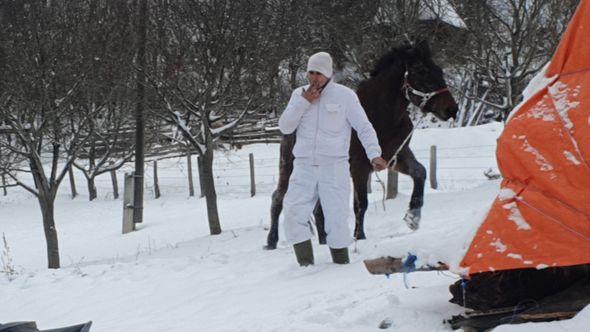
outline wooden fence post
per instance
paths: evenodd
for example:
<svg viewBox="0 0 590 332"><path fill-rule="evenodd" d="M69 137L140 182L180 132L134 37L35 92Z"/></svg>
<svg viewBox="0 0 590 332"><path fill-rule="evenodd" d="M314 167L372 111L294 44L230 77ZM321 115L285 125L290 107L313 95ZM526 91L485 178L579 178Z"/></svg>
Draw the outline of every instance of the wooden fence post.
<svg viewBox="0 0 590 332"><path fill-rule="evenodd" d="M255 177L254 158L253 153L251 153L249 154L250 174L250 183L251 189L250 194L251 192L251 197L255 196L256 192Z"/></svg>
<svg viewBox="0 0 590 332"><path fill-rule="evenodd" d="M437 181L436 171L437 167L437 150L435 145L430 146L430 173L429 175L431 188L436 190L438 186Z"/></svg>
<svg viewBox="0 0 590 332"><path fill-rule="evenodd" d="M194 197L194 187L192 171L192 163L190 150L187 154L187 167L188 173L189 191L189 195L190 197Z"/></svg>
<svg viewBox="0 0 590 332"><path fill-rule="evenodd" d="M133 172L125 174L124 186L123 207L123 222L122 233L125 234L135 230L135 224L133 220L134 208L134 176Z"/></svg>
<svg viewBox="0 0 590 332"><path fill-rule="evenodd" d="M76 187L73 172L73 166L70 166L68 171L71 190L72 199L74 199L77 195Z"/></svg>
<svg viewBox="0 0 590 332"><path fill-rule="evenodd" d="M3 196L7 196L6 180L5 175L6 174L2 174L2 180L3 192Z"/></svg>
<svg viewBox="0 0 590 332"><path fill-rule="evenodd" d="M118 184L116 172L115 170L111 170L110 172L112 183L113 189L113 193L114 199L119 199Z"/></svg>
<svg viewBox="0 0 590 332"><path fill-rule="evenodd" d="M161 195L160 191L159 184L157 169L157 160L154 160L153 165L153 172L154 190L155 198L158 199Z"/></svg>
<svg viewBox="0 0 590 332"><path fill-rule="evenodd" d="M393 167L388 168L387 176L388 174L387 181L387 188L386 199L393 199L397 196L398 192L398 172L393 169Z"/></svg>

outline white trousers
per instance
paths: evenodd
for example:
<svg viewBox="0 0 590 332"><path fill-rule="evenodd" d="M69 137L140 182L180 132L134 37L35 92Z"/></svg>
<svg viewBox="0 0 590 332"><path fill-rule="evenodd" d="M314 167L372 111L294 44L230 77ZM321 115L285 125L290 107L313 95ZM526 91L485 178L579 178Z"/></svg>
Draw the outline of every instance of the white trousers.
<svg viewBox="0 0 590 332"><path fill-rule="evenodd" d="M312 235L308 222L309 218L319 197L325 219L325 229L327 236L326 241L330 248L338 249L348 247L352 242L352 238L347 220L350 208L349 204L351 189L348 161L339 161L334 163L319 166L294 163L294 169L290 177L288 189L283 202L284 223L286 240L292 244L299 243L310 239Z"/></svg>

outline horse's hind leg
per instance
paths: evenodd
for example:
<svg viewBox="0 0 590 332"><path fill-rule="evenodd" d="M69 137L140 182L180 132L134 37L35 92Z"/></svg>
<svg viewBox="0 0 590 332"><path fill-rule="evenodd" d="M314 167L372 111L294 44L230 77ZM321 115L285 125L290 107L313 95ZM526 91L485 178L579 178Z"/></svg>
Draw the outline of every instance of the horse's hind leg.
<svg viewBox="0 0 590 332"><path fill-rule="evenodd" d="M271 226L267 238L267 244L262 248L269 250L276 249L278 238L279 217L283 207L283 200L288 188L289 183L289 179L293 170L293 161L292 150L295 143L295 134L283 136L280 147L279 178L277 188L272 194L271 213Z"/></svg>
<svg viewBox="0 0 590 332"><path fill-rule="evenodd" d="M352 168L352 173L354 193L354 210L356 222L355 223L354 238L358 240L366 239L364 231L364 217L368 206L367 191L367 184L370 172L370 168L353 167Z"/></svg>
<svg viewBox="0 0 590 332"><path fill-rule="evenodd" d="M325 231L324 216L320 200L318 200L314 209L313 215L314 215L315 222L318 234L318 239L320 244L326 244L326 237L327 235Z"/></svg>
<svg viewBox="0 0 590 332"><path fill-rule="evenodd" d="M267 250L271 250L275 249L278 242L278 238L279 217L283 208L283 200L288 187L288 178L286 181L280 182L276 190L272 193L271 214L271 224L267 238L267 243L263 248ZM324 224L324 217L320 202L318 199L313 212L314 216L320 244L326 244L326 234Z"/></svg>
<svg viewBox="0 0 590 332"><path fill-rule="evenodd" d="M421 216L421 209L423 205L424 189L426 177L426 170L424 166L417 161L412 151L408 148L404 148L398 157L398 163L395 168L398 171L404 174L411 176L414 184L411 199L409 205L409 209L404 217L404 220L410 229L414 230L418 229Z"/></svg>
<svg viewBox="0 0 590 332"><path fill-rule="evenodd" d="M283 191L279 186L272 194L272 200L270 212L271 216L271 225L268 234L267 239L267 243L264 247L264 249L269 250L275 249L278 241L278 237L279 217L283 207L283 199L287 190Z"/></svg>

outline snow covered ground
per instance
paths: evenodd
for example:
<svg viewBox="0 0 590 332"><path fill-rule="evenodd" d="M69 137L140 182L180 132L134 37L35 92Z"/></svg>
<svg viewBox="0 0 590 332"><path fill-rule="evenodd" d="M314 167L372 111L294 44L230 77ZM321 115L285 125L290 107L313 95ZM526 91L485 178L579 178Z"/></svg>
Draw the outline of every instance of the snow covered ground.
<svg viewBox="0 0 590 332"><path fill-rule="evenodd" d="M401 221L409 200L411 181L400 175L400 195L383 206L381 185L374 181L366 223L367 240L355 243L351 248L351 265L339 266L331 263L328 248L314 243L316 266L302 268L297 265L291 247L281 241L277 250L263 251L269 220L270 194L276 183L278 171L278 145L253 145L238 151L217 152L215 166L222 235L209 236L204 198L188 197L185 159L172 159L158 162L162 198L154 199L151 177L146 182L145 220L134 233L121 235L122 201L113 200L108 175L97 179L99 198L89 203L85 194L71 200L67 183L63 184L56 205L56 219L63 268L56 270L46 270L45 244L40 213L35 199L22 189L10 188L8 196L0 197L0 232L5 236L17 274L12 281L0 273L0 322L35 320L40 328L45 329L93 320L93 331L375 331L382 320L388 319L393 323L389 330L408 331L449 330L442 320L465 310L449 302L448 286L458 278L451 273L421 272L387 277L370 275L363 266L363 259L389 255L402 256L410 252L417 254L421 263L443 260L456 265L498 190L499 180L489 181L482 173L489 168L496 172L495 140L503 128L499 123L474 128L417 130L412 141L414 152L427 168L430 145L437 144L439 189L427 188L421 228L412 234ZM568 321L499 327L498 331L532 330L537 331L581 331L590 324L590 308ZM249 196L248 152L256 157L257 196ZM78 173L78 190L84 192L83 177ZM386 173L378 175L385 181Z"/></svg>

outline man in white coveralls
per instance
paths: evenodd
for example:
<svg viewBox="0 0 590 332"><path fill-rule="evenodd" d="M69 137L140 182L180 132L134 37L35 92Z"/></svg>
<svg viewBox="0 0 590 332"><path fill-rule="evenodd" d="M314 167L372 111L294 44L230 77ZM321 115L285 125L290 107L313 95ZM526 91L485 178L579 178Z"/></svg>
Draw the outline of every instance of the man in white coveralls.
<svg viewBox="0 0 590 332"><path fill-rule="evenodd" d="M311 239L312 234L307 221L319 197L325 217L326 240L331 252L333 262L339 264L349 263L348 246L353 242L348 224L349 202L351 191L349 168L349 150L351 135L351 127L355 129L369 159L376 170L385 169L387 163L381 156L381 151L375 131L368 119L354 91L333 81L333 64L331 56L325 52L319 52L309 58L307 68L308 85L295 89L286 108L279 119L279 128L283 134L290 134L296 131L296 142L293 149L294 161L294 168L290 177L288 189L283 202L286 241L293 244L298 263L302 266L314 264Z"/></svg>

